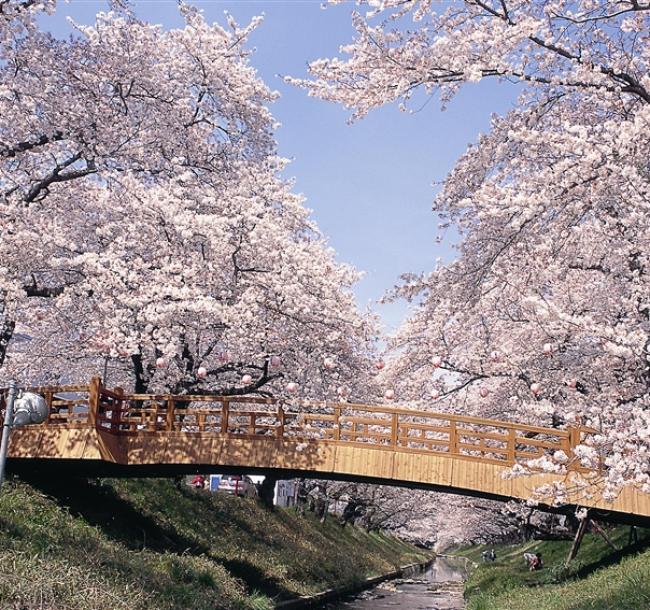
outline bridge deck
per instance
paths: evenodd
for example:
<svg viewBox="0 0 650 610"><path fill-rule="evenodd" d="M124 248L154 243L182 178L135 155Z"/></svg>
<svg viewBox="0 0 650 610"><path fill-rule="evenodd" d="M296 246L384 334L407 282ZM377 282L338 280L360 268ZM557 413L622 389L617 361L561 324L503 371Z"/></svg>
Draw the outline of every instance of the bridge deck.
<svg viewBox="0 0 650 610"><path fill-rule="evenodd" d="M551 500L536 492L541 486L564 482L567 488L566 504L589 507L650 523L650 495L628 487L611 503L598 494L599 472L581 469L572 451L591 431L577 426L564 430L443 413L345 403L301 402L290 406L272 399L241 397L134 395L104 388L96 377L89 385L34 388L47 398L51 414L43 425L14 429L10 449L10 465L16 468L84 466L87 473L142 473L162 475L204 469L216 472L236 468L258 471L274 471L318 478L353 479L441 490L500 499L536 499L543 504ZM544 457L562 450L568 458L566 473L510 477L504 476L513 465Z"/></svg>

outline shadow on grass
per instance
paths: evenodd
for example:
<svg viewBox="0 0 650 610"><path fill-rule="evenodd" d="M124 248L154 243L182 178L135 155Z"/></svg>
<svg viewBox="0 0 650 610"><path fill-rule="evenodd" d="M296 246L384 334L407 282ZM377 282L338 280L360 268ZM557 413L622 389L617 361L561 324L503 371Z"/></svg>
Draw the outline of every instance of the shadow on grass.
<svg viewBox="0 0 650 610"><path fill-rule="evenodd" d="M15 539L20 539L24 538L26 534L26 530L24 528L17 525L10 520L8 520L0 516L0 532L6 533L8 537Z"/></svg>
<svg viewBox="0 0 650 610"><path fill-rule="evenodd" d="M650 535L639 540L635 544L628 545L617 551L615 551L598 561L581 567L575 574L577 578L584 578L599 569L611 566L619 563L624 558L628 556L637 554L650 548Z"/></svg>
<svg viewBox="0 0 650 610"><path fill-rule="evenodd" d="M73 478L62 480L31 478L26 482L55 500L59 505L67 507L71 515L82 518L86 523L97 527L109 538L133 550L139 551L145 549L160 553L187 554L204 556L223 566L236 578L241 580L249 592L258 591L267 596L285 600L292 597L292 593L283 587L273 578L266 575L255 565L243 560L226 560L215 557L210 551L210 547L195 539L183 536L173 529L164 527L153 519L142 514L127 501L120 496L112 486L92 484L88 479ZM210 496L182 490L181 494L190 496L193 501L207 504L215 518L219 514L210 500ZM220 515L219 521L227 521L227 515ZM245 529L246 523L242 521L241 526ZM215 528L220 529L217 521Z"/></svg>
<svg viewBox="0 0 650 610"><path fill-rule="evenodd" d="M197 541L183 536L172 529L163 527L154 520L140 513L129 503L123 499L109 486L92 484L86 479L75 478L61 479L30 478L22 477L31 485L54 499L58 504L66 507L73 516L80 517L90 525L98 527L105 535L132 550L148 549L157 552L186 553L198 555L207 553L208 548Z"/></svg>
<svg viewBox="0 0 650 610"><path fill-rule="evenodd" d="M244 560L220 560L220 562L231 574L245 583L247 590L261 593L278 601L290 599L296 596L279 584L276 579L268 576L256 566Z"/></svg>

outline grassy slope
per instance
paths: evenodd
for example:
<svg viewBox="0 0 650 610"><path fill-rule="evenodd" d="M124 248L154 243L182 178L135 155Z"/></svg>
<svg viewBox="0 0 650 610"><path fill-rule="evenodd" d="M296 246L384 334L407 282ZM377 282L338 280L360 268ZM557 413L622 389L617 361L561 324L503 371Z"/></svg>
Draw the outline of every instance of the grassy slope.
<svg viewBox="0 0 650 610"><path fill-rule="evenodd" d="M348 527L343 529L332 519L321 525L313 516L300 517L292 510L264 511L254 501L187 489L179 492L169 480L105 480L97 484L82 479L63 482L15 483L4 488L0 496L0 609L98 610L259 609L270 607L270 598L280 599L316 592L334 585L348 584L364 576L389 571L394 566L425 558L415 549L392 538Z"/></svg>
<svg viewBox="0 0 650 610"><path fill-rule="evenodd" d="M494 545L499 560L493 564L481 563L481 551L491 547L474 547L457 552L479 563L466 584L466 595L469 600L468 610L650 610L650 531L639 530L639 544L627 547L628 528L619 527L611 531L610 535L621 551L615 553L595 534L586 534L576 559L567 571L562 567L571 546L571 541L530 542L522 545ZM545 566L543 570L531 573L522 558L525 551L542 553Z"/></svg>

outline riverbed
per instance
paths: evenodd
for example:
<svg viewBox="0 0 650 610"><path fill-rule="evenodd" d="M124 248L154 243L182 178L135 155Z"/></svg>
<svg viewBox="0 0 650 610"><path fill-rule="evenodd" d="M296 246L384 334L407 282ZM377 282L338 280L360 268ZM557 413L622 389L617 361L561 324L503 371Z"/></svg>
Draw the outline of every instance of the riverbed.
<svg viewBox="0 0 650 610"><path fill-rule="evenodd" d="M463 563L448 558L438 557L426 571L415 571L406 577L382 583L374 588L347 599L327 605L328 610L460 610L464 609L463 590L463 583L466 577L466 572Z"/></svg>

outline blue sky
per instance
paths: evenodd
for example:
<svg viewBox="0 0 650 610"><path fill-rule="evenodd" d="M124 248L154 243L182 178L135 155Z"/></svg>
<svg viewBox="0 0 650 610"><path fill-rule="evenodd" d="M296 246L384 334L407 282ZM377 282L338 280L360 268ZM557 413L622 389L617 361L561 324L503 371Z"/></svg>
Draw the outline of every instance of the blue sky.
<svg viewBox="0 0 650 610"><path fill-rule="evenodd" d="M265 20L252 36L249 44L256 49L250 60L266 83L282 95L271 109L282 126L276 131L280 154L293 160L287 173L296 179L296 191L304 194L315 219L340 259L367 273L355 290L360 305L372 304L397 282L400 273L432 270L437 256L449 261L454 255L449 238L439 244L435 243L438 220L430 208L436 189L432 184L443 179L467 145L488 129L491 113L505 113L515 101L516 88L488 81L463 89L444 113L434 99L416 114L404 114L395 107L383 108L351 126L346 121L350 113L339 107L308 97L305 92L286 85L278 75L306 76L308 60L336 55L340 45L352 41L351 12L355 7L352 3L321 9L321 1L303 0L210 0L196 3L209 21L224 22L224 11L230 12L242 25L256 15L265 14ZM42 20L43 25L59 37L72 31L65 18L70 16L82 24L92 23L95 14L108 8L104 1L76 0L59 4L55 15ZM153 0L136 2L136 12L142 19L168 27L181 26L176 1ZM405 303L383 306L372 305L382 316L387 331L394 330L408 312Z"/></svg>

